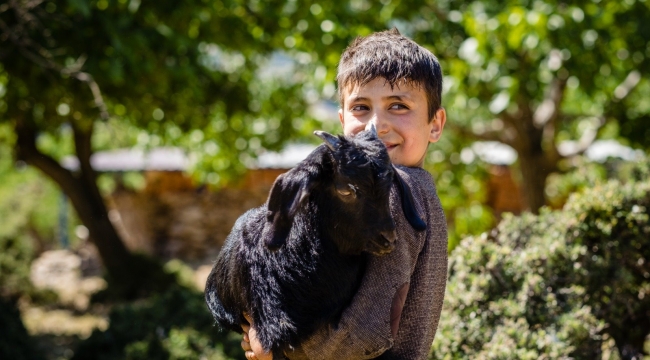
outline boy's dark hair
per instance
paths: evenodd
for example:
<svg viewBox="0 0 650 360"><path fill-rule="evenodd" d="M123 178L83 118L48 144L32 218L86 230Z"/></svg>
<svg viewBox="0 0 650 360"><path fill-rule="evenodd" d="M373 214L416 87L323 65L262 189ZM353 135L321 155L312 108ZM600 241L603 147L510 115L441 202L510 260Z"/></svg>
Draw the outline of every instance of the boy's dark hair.
<svg viewBox="0 0 650 360"><path fill-rule="evenodd" d="M402 81L418 86L422 86L427 96L429 121L433 118L436 111L441 107L442 73L441 67L436 57L428 50L402 35L394 27L393 29L375 33L365 37L357 37L344 51L339 62L337 78L339 99L342 107L344 106L343 91L350 86L359 85L364 85L379 77L385 78L392 88Z"/></svg>

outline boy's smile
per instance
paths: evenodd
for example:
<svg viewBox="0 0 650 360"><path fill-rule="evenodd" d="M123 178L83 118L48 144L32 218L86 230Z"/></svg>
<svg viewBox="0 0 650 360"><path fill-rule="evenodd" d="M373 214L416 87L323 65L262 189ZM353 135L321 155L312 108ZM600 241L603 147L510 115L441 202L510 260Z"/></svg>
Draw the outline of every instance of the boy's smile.
<svg viewBox="0 0 650 360"><path fill-rule="evenodd" d="M345 135L353 135L363 130L369 122L375 122L379 137L385 144L392 162L399 165L414 167L423 165L428 143L438 141L442 132L446 119L446 114L443 108L437 110L431 121L429 121L427 96L421 87L405 83L391 88L390 84L383 78L377 78L362 86L357 85L344 90L342 107L339 111L339 116Z"/></svg>

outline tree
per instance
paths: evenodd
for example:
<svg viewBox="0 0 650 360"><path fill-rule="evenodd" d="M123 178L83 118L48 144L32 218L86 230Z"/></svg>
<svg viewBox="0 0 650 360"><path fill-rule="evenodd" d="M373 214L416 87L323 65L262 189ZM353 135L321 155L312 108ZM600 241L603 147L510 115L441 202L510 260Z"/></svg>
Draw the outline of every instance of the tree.
<svg viewBox="0 0 650 360"><path fill-rule="evenodd" d="M37 168L56 182L70 199L80 219L88 229L111 278L133 292L142 282L133 274L134 256L128 252L108 218L107 210L97 184L97 174L90 164L90 158L94 151L93 132L99 123L115 117L162 137L195 129L216 129L222 133L218 139L224 158L232 157L234 136L253 137L243 129L244 121L262 114L277 119L277 129L261 141L263 146L272 147L293 132L291 110L300 104L300 99L279 101L280 95L292 94L291 84L272 85L253 91L247 87L256 74L255 58L274 49L266 41L265 34L254 31L249 14L237 2L208 4L198 1L140 6L140 2L112 1L71 2L55 1L16 1L0 5L0 82L2 86L0 109L3 121L9 121L15 130L15 157ZM75 153L80 162L79 171L73 172L62 167L57 157L44 149L38 142L43 135L60 136L63 128L72 128ZM262 105L256 105L251 94L255 94Z"/></svg>
<svg viewBox="0 0 650 360"><path fill-rule="evenodd" d="M528 207L535 212L545 204L544 188L549 173L563 170L563 160L582 153L600 136L623 136L633 144L647 148L646 138L650 132L643 124L650 117L650 102L645 95L650 88L650 82L643 76L650 68L650 26L645 18L650 6L646 1L585 0L577 2L551 0L539 1L502 1L482 0L473 2L386 0L379 2L357 1L344 4L335 2L299 8L287 18L293 23L303 23L304 32L298 31L287 35L288 42L298 49L317 54L329 71L325 80L332 86L339 53L353 37L395 26L402 32L438 55L446 75L446 91L443 103L449 111L448 132L458 146L467 142L463 139L499 141L513 147L518 152L520 174ZM560 142L573 140L575 147L559 149Z"/></svg>
<svg viewBox="0 0 650 360"><path fill-rule="evenodd" d="M355 24L357 15L371 23L373 14L354 6L317 5L301 6L294 1L247 2L237 0L209 2L194 1L148 4L127 0L65 1L46 0L38 1L11 0L0 6L0 118L15 129L15 157L38 169L57 183L69 198L81 221L88 229L110 277L131 291L137 290L141 279L133 275L136 259L127 250L109 219L90 158L97 149L97 129L110 128L117 120L121 127L133 129L157 140L150 145L162 143L182 144L192 151L208 154L201 163L200 180L213 183L243 169L245 164L262 149L278 149L286 139L308 133L319 123L304 114L308 102L333 94L332 71L324 70L323 64L334 67L341 49L352 34L369 33L372 28ZM44 139L54 139L60 143L71 133L72 151L79 160L79 171L72 172L58 163L66 151L42 144ZM284 67L280 72L268 65L278 58ZM339 127L335 121L321 126Z"/></svg>
<svg viewBox="0 0 650 360"><path fill-rule="evenodd" d="M316 126L331 130L338 127L337 121L318 123L306 115L307 104L321 98L335 99L334 73L340 53L353 37L394 26L438 54L448 76L446 102L461 143L463 134L510 143L518 150L523 180L533 211L543 204L545 178L568 155L557 150L558 141L583 136L579 146L572 152L581 152L602 126L618 120L622 134L636 134L650 110L642 90L649 87L646 78L649 30L643 16L648 6L645 2L602 0L599 4L583 1L580 7L556 1L516 2L428 2L397 0L309 3L287 0L257 2L239 0L144 4L134 0L56 1L11 0L0 5L0 119L11 122L16 134L15 155L53 179L66 193L95 242L110 276L128 283L133 280L128 264L131 258L111 224L89 158L97 148L93 132L117 120L167 143L183 143L191 150L209 155L203 163L202 181L216 182L239 170L262 149L278 149L287 138L305 136ZM44 147L40 140L45 136L60 137L70 128L81 170L74 173L59 166L59 155ZM268 70L274 58L284 64L283 71Z"/></svg>
<svg viewBox="0 0 650 360"><path fill-rule="evenodd" d="M641 125L649 116L648 101L643 95L650 85L643 75L648 73L650 50L650 27L645 17L650 5L643 1L588 1L572 2L548 1L517 1L431 2L407 19L412 36L421 43L428 44L441 58L447 74L448 99L447 106L453 110L448 124L462 135L477 139L497 141L510 145L518 152L522 183L529 209L536 211L545 204L544 185L549 173L561 170L561 160L582 153L601 134L618 135L615 127L620 127L620 134L631 137L638 144L649 135L646 128ZM562 140L575 140L574 148L559 149Z"/></svg>
<svg viewBox="0 0 650 360"><path fill-rule="evenodd" d="M438 55L446 75L446 91L443 103L450 112L447 136L457 147L466 144L466 139L498 141L514 147L518 154L518 166L528 208L534 212L546 204L545 193L546 180L550 173L566 170L566 159L582 154L598 137L622 137L632 144L647 148L646 138L650 132L643 124L650 117L650 102L645 95L650 88L650 82L642 74L648 73L650 50L650 26L645 18L649 5L644 1L584 0L577 3L553 0L537 1L499 1L483 0L474 2L387 0L381 2L357 1L344 4L335 2L295 8L286 18L300 30L288 34L285 42L295 49L316 54L328 70L325 80L333 90L335 69L339 54L352 37L394 26ZM466 171L453 164L449 168L460 175ZM274 4L268 3L267 14Z"/></svg>

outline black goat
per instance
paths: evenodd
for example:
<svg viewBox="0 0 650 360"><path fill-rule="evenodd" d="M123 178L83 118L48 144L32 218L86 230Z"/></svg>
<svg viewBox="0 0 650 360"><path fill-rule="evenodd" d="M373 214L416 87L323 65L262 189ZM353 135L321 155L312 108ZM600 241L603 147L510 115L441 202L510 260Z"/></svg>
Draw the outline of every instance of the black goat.
<svg viewBox="0 0 650 360"><path fill-rule="evenodd" d="M223 328L241 332L241 324L247 322L241 313L248 312L252 318L261 344L267 350L272 350L275 359L284 358L283 349L298 343L325 322L336 321L358 288L365 266L364 251L379 255L393 251L395 239L395 224L391 216L389 205L389 194L394 180L401 191L404 212L411 225L422 231L426 226L416 212L410 190L397 174L390 162L386 149L373 130L351 137L335 136L319 131L314 133L326 142L317 148L301 163L275 181L265 206L249 210L238 219L226 241L207 280L205 297L209 307L218 324Z"/></svg>

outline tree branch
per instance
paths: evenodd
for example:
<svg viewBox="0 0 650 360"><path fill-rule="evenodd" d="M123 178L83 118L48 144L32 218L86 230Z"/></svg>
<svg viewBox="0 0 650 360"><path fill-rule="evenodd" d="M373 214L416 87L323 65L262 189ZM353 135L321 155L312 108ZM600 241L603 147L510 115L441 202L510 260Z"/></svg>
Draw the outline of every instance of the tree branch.
<svg viewBox="0 0 650 360"><path fill-rule="evenodd" d="M537 108L533 115L534 124L538 127L541 128L550 123L552 123L557 119L566 86L566 80L561 80L557 78L554 78L550 85L549 90L544 100Z"/></svg>
<svg viewBox="0 0 650 360"><path fill-rule="evenodd" d="M63 66L55 62L51 53L49 50L37 43L33 42L28 33L27 29L31 27L36 29L43 26L37 21L38 17L31 12L41 3L41 0L35 0L27 2L23 1L11 0L6 4L15 11L17 24L12 27L8 26L4 21L0 20L0 41L4 41L8 40L16 46L20 54L37 65L43 68L55 71L62 75L66 75L86 84L89 88L92 94L95 106L99 109L101 118L105 120L109 118L107 107L104 101L100 87L94 79L91 74L81 71L82 66L85 61L85 55L81 55L77 61L72 65L68 67Z"/></svg>
<svg viewBox="0 0 650 360"><path fill-rule="evenodd" d="M502 112L498 114L498 116L502 121L503 119L504 123L511 125L511 126L516 128L517 124L516 126L517 121L514 117L507 112L507 110L503 110Z"/></svg>
<svg viewBox="0 0 650 360"><path fill-rule="evenodd" d="M80 163L80 167L81 171L85 173L90 170L93 170L90 163L90 158L92 154L91 141L92 128L88 131L83 131L79 125L74 123L72 125L74 142L75 144L75 152L78 158Z"/></svg>
<svg viewBox="0 0 650 360"><path fill-rule="evenodd" d="M554 160L559 161L560 159L583 154L594 142L597 138L600 131L607 122L608 116L605 114L595 118L597 122L595 127L584 132L580 138L575 148L568 151L560 152L557 146L553 146L548 160ZM603 108L610 109L614 108L613 103L619 102L628 96L634 90L641 80L641 74L636 70L632 70L623 81L615 88L613 96ZM574 119L586 116L583 115L563 115L562 118L569 118ZM559 110L552 122L557 122L559 119Z"/></svg>
<svg viewBox="0 0 650 360"><path fill-rule="evenodd" d="M563 157L560 153L555 145L558 125L561 109L561 105L566 87L566 81L556 77L553 79L544 101L538 107L533 116L534 123L539 127L543 127L543 145L547 152L547 162L554 165L557 169L557 164Z"/></svg>
<svg viewBox="0 0 650 360"><path fill-rule="evenodd" d="M629 95L632 90L638 85L641 79L641 73L637 70L632 70L627 76L622 83L615 88L614 93L614 97L613 101L618 101L622 100Z"/></svg>
<svg viewBox="0 0 650 360"><path fill-rule="evenodd" d="M15 131L17 138L17 158L37 168L55 181L69 197L73 194L78 186L78 181L74 175L68 170L64 168L53 158L39 151L36 145L36 131L31 127L20 120L16 120Z"/></svg>
<svg viewBox="0 0 650 360"><path fill-rule="evenodd" d="M446 125L448 127L464 136L477 140L488 141L495 141L503 143L508 145L514 148L515 141L506 137L507 132L501 131L489 131L481 133L476 133L470 130L463 126L453 123L448 122Z"/></svg>
<svg viewBox="0 0 650 360"><path fill-rule="evenodd" d="M265 27L265 18L259 15L246 3L242 5L245 10L246 14L253 18L256 23Z"/></svg>
<svg viewBox="0 0 650 360"><path fill-rule="evenodd" d="M93 185L87 187L91 192L90 196L94 196L97 201L103 201L102 197L97 188L94 184L96 184L97 178L97 173L91 164L91 157L93 153L92 148L92 137L93 127L91 122L89 128L84 129L78 124L72 124L74 142L75 144L75 150L78 160L79 160L80 172L79 176L81 181L86 184Z"/></svg>
<svg viewBox="0 0 650 360"><path fill-rule="evenodd" d="M589 129L584 132L578 141L578 143L575 148L568 151L561 152L556 147L556 151L561 158L565 158L583 154L594 142L597 138L599 131L602 129L606 122L604 115L599 117L594 117L597 122L595 128Z"/></svg>

